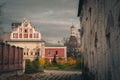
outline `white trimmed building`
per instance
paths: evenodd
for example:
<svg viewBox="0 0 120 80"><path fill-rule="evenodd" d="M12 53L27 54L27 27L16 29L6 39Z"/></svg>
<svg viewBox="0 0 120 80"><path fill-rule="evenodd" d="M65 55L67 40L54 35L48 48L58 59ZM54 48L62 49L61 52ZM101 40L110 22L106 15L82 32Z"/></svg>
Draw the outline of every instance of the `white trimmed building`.
<svg viewBox="0 0 120 80"><path fill-rule="evenodd" d="M41 33L35 30L35 27L31 26L30 22L26 20L25 20L21 23L13 23L12 26L12 32L10 34L10 39L6 41L8 42L6 43L10 43L8 44L18 46L24 48L24 54L23 52L24 58L24 59L28 59L32 60L37 59L41 57L44 57L45 49L44 50L45 46L45 40L44 42L41 38Z"/></svg>

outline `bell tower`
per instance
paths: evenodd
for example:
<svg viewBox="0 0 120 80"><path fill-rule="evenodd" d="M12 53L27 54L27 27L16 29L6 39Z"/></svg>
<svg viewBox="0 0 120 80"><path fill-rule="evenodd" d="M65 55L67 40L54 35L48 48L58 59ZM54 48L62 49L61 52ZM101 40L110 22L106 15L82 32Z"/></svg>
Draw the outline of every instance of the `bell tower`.
<svg viewBox="0 0 120 80"><path fill-rule="evenodd" d="M72 24L71 29L71 36L76 36L77 32L76 34L76 29Z"/></svg>

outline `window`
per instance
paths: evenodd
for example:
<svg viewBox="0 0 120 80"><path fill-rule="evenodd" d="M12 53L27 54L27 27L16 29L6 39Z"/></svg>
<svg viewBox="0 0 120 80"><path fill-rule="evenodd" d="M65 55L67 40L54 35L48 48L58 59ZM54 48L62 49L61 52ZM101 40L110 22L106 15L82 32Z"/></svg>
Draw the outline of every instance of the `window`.
<svg viewBox="0 0 120 80"><path fill-rule="evenodd" d="M48 56L52 55L51 54L51 51L48 51Z"/></svg>
<svg viewBox="0 0 120 80"><path fill-rule="evenodd" d="M29 37L32 38L32 34L29 34Z"/></svg>
<svg viewBox="0 0 120 80"><path fill-rule="evenodd" d="M27 33L28 31L29 30L25 29L24 32Z"/></svg>
<svg viewBox="0 0 120 80"><path fill-rule="evenodd" d="M28 51L27 54L28 56Z"/></svg>
<svg viewBox="0 0 120 80"><path fill-rule="evenodd" d="M28 38L28 34L24 34L24 38Z"/></svg>
<svg viewBox="0 0 120 80"><path fill-rule="evenodd" d="M22 34L19 34L19 38L22 38Z"/></svg>
<svg viewBox="0 0 120 80"><path fill-rule="evenodd" d="M28 55L29 49L30 48L25 47L24 50L24 55Z"/></svg>
<svg viewBox="0 0 120 80"><path fill-rule="evenodd" d="M18 33L13 33L13 38L18 38Z"/></svg>
<svg viewBox="0 0 120 80"><path fill-rule="evenodd" d="M33 55L33 52L31 50L31 55Z"/></svg>
<svg viewBox="0 0 120 80"><path fill-rule="evenodd" d="M35 56L36 55L40 55L40 48L36 48Z"/></svg>
<svg viewBox="0 0 120 80"><path fill-rule="evenodd" d="M55 51L55 54L58 55L58 51Z"/></svg>
<svg viewBox="0 0 120 80"><path fill-rule="evenodd" d="M22 33L22 28L19 28L19 32Z"/></svg>
<svg viewBox="0 0 120 80"><path fill-rule="evenodd" d="M25 55L26 55L25 51L24 54Z"/></svg>
<svg viewBox="0 0 120 80"><path fill-rule="evenodd" d="M35 33L34 36L34 38L39 38L39 34L37 33Z"/></svg>
<svg viewBox="0 0 120 80"><path fill-rule="evenodd" d="M32 27L29 31L30 31L31 34L33 31Z"/></svg>

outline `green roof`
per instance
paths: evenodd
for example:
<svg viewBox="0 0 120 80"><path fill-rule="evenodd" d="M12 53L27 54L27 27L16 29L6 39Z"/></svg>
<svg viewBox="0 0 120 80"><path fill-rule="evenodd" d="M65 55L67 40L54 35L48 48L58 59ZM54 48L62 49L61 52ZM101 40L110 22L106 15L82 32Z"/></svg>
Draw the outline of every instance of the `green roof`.
<svg viewBox="0 0 120 80"><path fill-rule="evenodd" d="M66 47L66 46L59 44L55 44L49 43L45 43L45 47Z"/></svg>

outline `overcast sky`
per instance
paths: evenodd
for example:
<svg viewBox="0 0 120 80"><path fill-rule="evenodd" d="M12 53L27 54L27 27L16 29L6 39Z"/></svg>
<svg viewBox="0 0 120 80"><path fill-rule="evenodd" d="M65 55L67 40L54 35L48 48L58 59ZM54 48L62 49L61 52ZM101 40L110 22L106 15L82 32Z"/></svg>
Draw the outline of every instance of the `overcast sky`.
<svg viewBox="0 0 120 80"><path fill-rule="evenodd" d="M40 31L41 34L43 39L46 40L51 43L57 43L58 40L62 40L63 37L69 37L70 35L70 28L72 24L77 28L79 28L79 18L77 17L78 1L79 0L0 0L0 4L4 3L4 2L6 3L2 9L2 13L3 13L0 20L2 20L2 24L0 24L0 27L4 27L4 31L11 31L11 23L14 22L22 22L25 17L28 21L30 21L33 26L35 26L38 31Z"/></svg>

